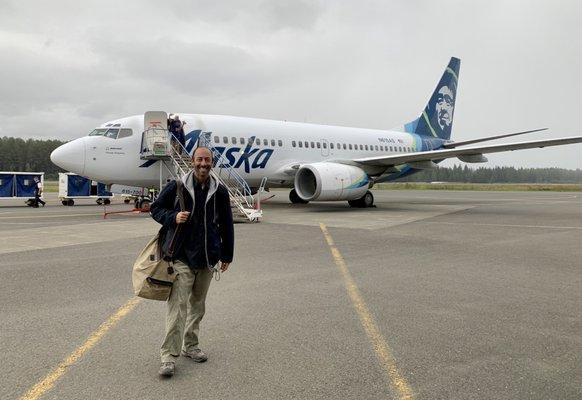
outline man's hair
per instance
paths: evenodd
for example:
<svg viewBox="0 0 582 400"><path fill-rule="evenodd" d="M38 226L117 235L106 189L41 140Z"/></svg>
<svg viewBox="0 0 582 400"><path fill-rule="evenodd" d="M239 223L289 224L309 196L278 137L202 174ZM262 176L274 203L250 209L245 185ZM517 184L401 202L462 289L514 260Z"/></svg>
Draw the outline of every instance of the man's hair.
<svg viewBox="0 0 582 400"><path fill-rule="evenodd" d="M194 158L197 152L201 149L206 149L209 153L211 157L213 156L212 152L208 147L202 146L200 146L196 148L192 154L192 159Z"/></svg>

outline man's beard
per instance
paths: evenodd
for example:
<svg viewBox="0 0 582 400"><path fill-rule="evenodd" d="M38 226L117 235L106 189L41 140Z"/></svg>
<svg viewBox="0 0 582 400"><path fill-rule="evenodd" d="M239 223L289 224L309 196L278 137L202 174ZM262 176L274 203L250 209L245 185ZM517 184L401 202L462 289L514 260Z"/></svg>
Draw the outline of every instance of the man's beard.
<svg viewBox="0 0 582 400"><path fill-rule="evenodd" d="M439 112L438 117L438 122L441 127L442 128L450 126L450 121L451 123L449 111L446 111L443 110Z"/></svg>

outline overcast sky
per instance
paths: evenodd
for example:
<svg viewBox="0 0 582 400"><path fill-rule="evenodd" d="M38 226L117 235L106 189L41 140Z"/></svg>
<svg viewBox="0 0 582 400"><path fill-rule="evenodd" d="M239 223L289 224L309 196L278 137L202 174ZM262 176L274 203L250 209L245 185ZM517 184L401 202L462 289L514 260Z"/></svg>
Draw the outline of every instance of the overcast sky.
<svg viewBox="0 0 582 400"><path fill-rule="evenodd" d="M171 112L221 114L371 128L390 129L419 116L451 56L462 59L453 132L455 141L542 127L550 128L549 132L505 141L582 135L579 97L582 90L582 4L575 1L334 1L269 0L223 1L50 1L0 0L0 136L70 139L86 135L92 128L110 119L156 110ZM582 144L555 148L489 155L490 165L582 168Z"/></svg>

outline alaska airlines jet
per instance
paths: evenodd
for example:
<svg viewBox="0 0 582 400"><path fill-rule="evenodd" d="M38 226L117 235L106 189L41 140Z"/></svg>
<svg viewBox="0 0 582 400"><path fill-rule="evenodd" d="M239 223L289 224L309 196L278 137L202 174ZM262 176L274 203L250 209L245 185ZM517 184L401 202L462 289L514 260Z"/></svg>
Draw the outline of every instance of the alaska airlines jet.
<svg viewBox="0 0 582 400"><path fill-rule="evenodd" d="M562 145L582 142L582 136L514 143L475 146L476 143L532 132L521 132L460 142L450 140L458 83L460 60L452 57L428 103L418 118L393 130L373 130L215 115L180 114L180 119L185 122L186 148L191 154L202 134L222 154L251 187L257 188L264 177L268 179L267 187L291 187L290 200L294 203L305 203L311 201L347 201L354 207L368 207L373 205L373 194L368 190L374 183L393 180L426 169L435 168L437 163L448 158L457 158L463 162L476 163L487 162L484 154L533 148ZM144 160L139 157L144 129L144 115L137 115L108 122L90 132L87 136L74 140L59 147L51 155L52 162L64 169L106 184L117 184L147 187L156 187L171 176L158 160Z"/></svg>

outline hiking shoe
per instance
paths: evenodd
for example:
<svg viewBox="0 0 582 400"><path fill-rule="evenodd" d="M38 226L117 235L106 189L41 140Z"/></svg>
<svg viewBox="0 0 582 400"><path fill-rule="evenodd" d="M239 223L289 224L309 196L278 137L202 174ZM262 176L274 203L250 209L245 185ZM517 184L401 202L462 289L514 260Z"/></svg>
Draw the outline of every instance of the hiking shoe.
<svg viewBox="0 0 582 400"><path fill-rule="evenodd" d="M175 363L173 362L162 362L161 366L159 370L159 375L165 377L171 377L174 375L175 369Z"/></svg>
<svg viewBox="0 0 582 400"><path fill-rule="evenodd" d="M203 351L197 348L196 349L192 349L187 351L182 350L182 356L188 357L192 359L196 362L201 363L207 361L208 357Z"/></svg>

